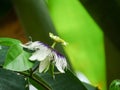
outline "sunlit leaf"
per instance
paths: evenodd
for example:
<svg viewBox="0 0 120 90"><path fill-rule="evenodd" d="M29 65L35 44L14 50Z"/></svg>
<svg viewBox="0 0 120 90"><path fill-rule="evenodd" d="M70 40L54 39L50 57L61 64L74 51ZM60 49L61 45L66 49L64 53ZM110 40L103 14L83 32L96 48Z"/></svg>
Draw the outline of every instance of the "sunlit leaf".
<svg viewBox="0 0 120 90"><path fill-rule="evenodd" d="M16 71L23 71L27 70L33 66L33 63L28 60L28 59L31 54L24 51L22 47L20 45L20 41L14 39L6 38L0 38L0 45L2 45L9 46L9 50L5 53L3 53L7 56L5 58L3 57L0 58L5 59L3 67L4 68ZM3 51L6 49L1 50Z"/></svg>

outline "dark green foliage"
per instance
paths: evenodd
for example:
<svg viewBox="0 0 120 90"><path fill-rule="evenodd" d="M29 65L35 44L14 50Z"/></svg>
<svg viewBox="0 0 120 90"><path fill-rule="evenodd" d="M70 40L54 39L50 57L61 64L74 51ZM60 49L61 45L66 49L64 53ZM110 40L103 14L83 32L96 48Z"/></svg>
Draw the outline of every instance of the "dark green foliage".
<svg viewBox="0 0 120 90"><path fill-rule="evenodd" d="M26 78L22 75L15 73L15 72L3 69L0 68L0 90L28 90L28 84L27 79L24 79Z"/></svg>
<svg viewBox="0 0 120 90"><path fill-rule="evenodd" d="M59 74L55 75L55 79L53 79L53 78L49 73L45 74L41 74L37 72L34 74L34 76L41 80L44 80L42 81L46 82L47 85L51 87L52 90L80 90L78 89L83 90L87 90L83 84L78 80L79 79L75 77L77 76L72 75L74 74L70 72L72 71L67 70L65 74Z"/></svg>
<svg viewBox="0 0 120 90"><path fill-rule="evenodd" d="M12 6L12 4L10 0L0 0L0 21L4 15L5 17L6 12L7 14L9 10L10 10Z"/></svg>

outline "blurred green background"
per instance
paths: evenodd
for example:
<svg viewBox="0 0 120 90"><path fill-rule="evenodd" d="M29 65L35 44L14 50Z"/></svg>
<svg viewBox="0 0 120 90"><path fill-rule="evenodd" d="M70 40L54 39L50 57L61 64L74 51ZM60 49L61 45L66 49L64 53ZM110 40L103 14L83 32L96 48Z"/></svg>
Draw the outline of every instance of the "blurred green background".
<svg viewBox="0 0 120 90"><path fill-rule="evenodd" d="M69 56L74 69L77 72L82 72L88 79L92 84L99 87L100 88L105 88L102 90L105 90L106 80L105 75L105 60L104 47L104 43L103 34L100 28L95 22L79 1L73 0L56 0L58 1L53 0L49 0L48 3L49 10L53 21L56 28L61 37L63 37L69 44L65 49L68 55Z"/></svg>

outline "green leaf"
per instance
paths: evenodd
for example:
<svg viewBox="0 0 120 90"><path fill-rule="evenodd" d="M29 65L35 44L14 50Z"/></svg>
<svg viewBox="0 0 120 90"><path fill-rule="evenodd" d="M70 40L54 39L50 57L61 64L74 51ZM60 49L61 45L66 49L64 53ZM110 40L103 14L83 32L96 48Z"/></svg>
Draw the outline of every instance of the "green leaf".
<svg viewBox="0 0 120 90"><path fill-rule="evenodd" d="M41 73L41 74L38 72L36 72L33 76L37 78L37 79L41 81L41 80L45 83L53 90L79 90L77 89L82 90L87 90L83 84L82 85L82 81L81 83L77 77L73 75L74 74L70 72L72 71L67 70L65 74L59 74L55 75L55 79L53 79L52 75L51 75L48 73Z"/></svg>
<svg viewBox="0 0 120 90"><path fill-rule="evenodd" d="M19 41L19 40L11 38L0 38L0 45L9 46L16 44L22 43Z"/></svg>
<svg viewBox="0 0 120 90"><path fill-rule="evenodd" d="M48 31L53 32L55 29L52 23L48 12L47 7L45 4L44 0L12 0L14 5L19 18L22 23L23 26L27 32L25 33L29 33L27 34L33 37L33 40L39 40L43 41L47 43L52 43L49 41L53 41L49 38L48 33L50 32Z"/></svg>
<svg viewBox="0 0 120 90"><path fill-rule="evenodd" d="M9 48L8 46L4 46L0 45L0 65L1 67L4 63L5 58L6 60L6 54Z"/></svg>
<svg viewBox="0 0 120 90"><path fill-rule="evenodd" d="M28 90L28 82L26 81L24 76L20 75L19 75L16 73L8 70L0 69L0 90Z"/></svg>
<svg viewBox="0 0 120 90"><path fill-rule="evenodd" d="M29 58L31 54L24 51L22 47L20 45L20 41L16 40L17 39L5 38L0 38L0 45L2 45L9 46L9 50L5 53L4 53L6 56L7 57L3 59L5 59L4 63L3 68L12 70L17 71L23 71L27 70L33 66L33 63L28 60L28 58Z"/></svg>

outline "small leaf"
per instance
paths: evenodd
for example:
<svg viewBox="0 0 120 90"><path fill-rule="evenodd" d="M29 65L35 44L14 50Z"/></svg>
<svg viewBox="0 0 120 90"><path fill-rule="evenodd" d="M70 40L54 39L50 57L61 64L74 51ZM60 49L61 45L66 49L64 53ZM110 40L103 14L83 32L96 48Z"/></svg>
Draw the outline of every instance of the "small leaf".
<svg viewBox="0 0 120 90"><path fill-rule="evenodd" d="M28 87L26 87L28 83L24 78L25 78L25 77L21 75L17 75L17 73L13 72L8 70L0 69L0 90L28 90Z"/></svg>
<svg viewBox="0 0 120 90"><path fill-rule="evenodd" d="M3 68L12 70L17 71L23 71L27 70L33 66L33 63L27 59L29 58L31 54L24 51L22 47L20 45L21 42L19 40L8 38L0 38L0 45L2 45L9 46L9 50L5 53L6 57L7 58L3 58L5 59L4 63Z"/></svg>
<svg viewBox="0 0 120 90"><path fill-rule="evenodd" d="M114 79L110 85L109 90L120 90L120 80L118 79L115 80Z"/></svg>

